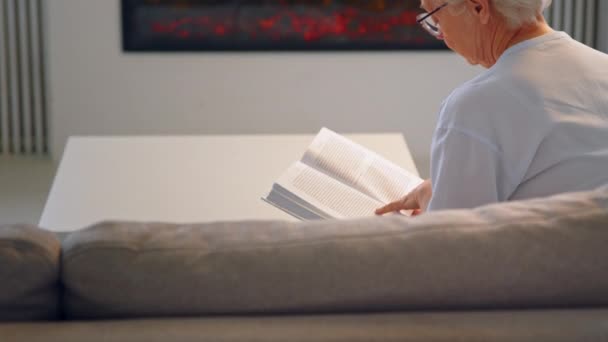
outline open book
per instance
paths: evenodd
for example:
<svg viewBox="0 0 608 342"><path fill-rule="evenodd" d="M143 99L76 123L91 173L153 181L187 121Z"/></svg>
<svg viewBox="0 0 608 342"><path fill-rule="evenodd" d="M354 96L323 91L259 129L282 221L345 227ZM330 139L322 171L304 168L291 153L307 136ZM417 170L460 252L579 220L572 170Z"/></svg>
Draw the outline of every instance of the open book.
<svg viewBox="0 0 608 342"><path fill-rule="evenodd" d="M273 185L268 195L263 200L296 217L303 220L330 219L341 219L373 216L375 209L401 198L424 181L414 174L403 169L370 150L324 127L315 138L300 160L290 166Z"/></svg>

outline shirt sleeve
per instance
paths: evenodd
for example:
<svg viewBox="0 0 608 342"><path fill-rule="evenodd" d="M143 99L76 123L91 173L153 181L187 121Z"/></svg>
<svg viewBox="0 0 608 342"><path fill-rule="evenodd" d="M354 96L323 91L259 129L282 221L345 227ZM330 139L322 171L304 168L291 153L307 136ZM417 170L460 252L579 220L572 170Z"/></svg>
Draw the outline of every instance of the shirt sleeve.
<svg viewBox="0 0 608 342"><path fill-rule="evenodd" d="M449 209L471 208L499 201L504 190L502 183L505 179L502 174L502 163L500 150L490 142L469 132L455 128L446 128L438 127L433 138L431 157L431 179L433 187L433 195L428 207L429 211Z"/></svg>

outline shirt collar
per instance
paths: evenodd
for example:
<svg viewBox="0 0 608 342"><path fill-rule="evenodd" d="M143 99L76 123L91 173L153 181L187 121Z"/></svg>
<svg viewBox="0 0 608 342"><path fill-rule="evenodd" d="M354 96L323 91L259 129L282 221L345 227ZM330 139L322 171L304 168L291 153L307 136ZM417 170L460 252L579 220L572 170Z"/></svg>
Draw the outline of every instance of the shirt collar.
<svg viewBox="0 0 608 342"><path fill-rule="evenodd" d="M554 31L537 37L520 42L508 48L499 58L496 64L500 61L507 56L522 50L534 47L553 40L568 38L570 37L567 33L559 31Z"/></svg>

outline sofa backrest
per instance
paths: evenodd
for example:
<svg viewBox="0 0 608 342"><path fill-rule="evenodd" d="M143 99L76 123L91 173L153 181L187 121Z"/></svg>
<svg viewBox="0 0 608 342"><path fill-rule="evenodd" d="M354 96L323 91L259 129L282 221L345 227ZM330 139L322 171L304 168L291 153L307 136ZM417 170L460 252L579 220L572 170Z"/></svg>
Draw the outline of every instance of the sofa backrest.
<svg viewBox="0 0 608 342"><path fill-rule="evenodd" d="M62 281L65 288L64 310L68 318L100 318L203 315L216 314L283 313L455 309L493 309L608 306L608 187L591 192L567 194L541 199L492 205L473 210L444 211L413 218L388 217L357 220L297 223L277 222L232 222L185 225L153 223L106 222L72 234L63 242Z"/></svg>
<svg viewBox="0 0 608 342"><path fill-rule="evenodd" d="M61 245L53 233L29 225L9 225L0 227L0 321L54 320L60 318L60 303L59 270Z"/></svg>

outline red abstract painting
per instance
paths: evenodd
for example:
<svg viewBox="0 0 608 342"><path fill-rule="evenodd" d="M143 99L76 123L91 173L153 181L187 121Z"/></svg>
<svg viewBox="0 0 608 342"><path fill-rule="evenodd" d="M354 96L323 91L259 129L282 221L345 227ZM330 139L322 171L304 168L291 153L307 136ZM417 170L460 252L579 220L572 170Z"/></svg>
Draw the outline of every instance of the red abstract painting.
<svg viewBox="0 0 608 342"><path fill-rule="evenodd" d="M443 49L446 45L426 33L416 22L416 15L420 13L419 0L253 0L247 1L225 0L122 0L123 33L123 48L127 51L196 51L249 50L253 51L274 50L388 50L413 49Z"/></svg>

